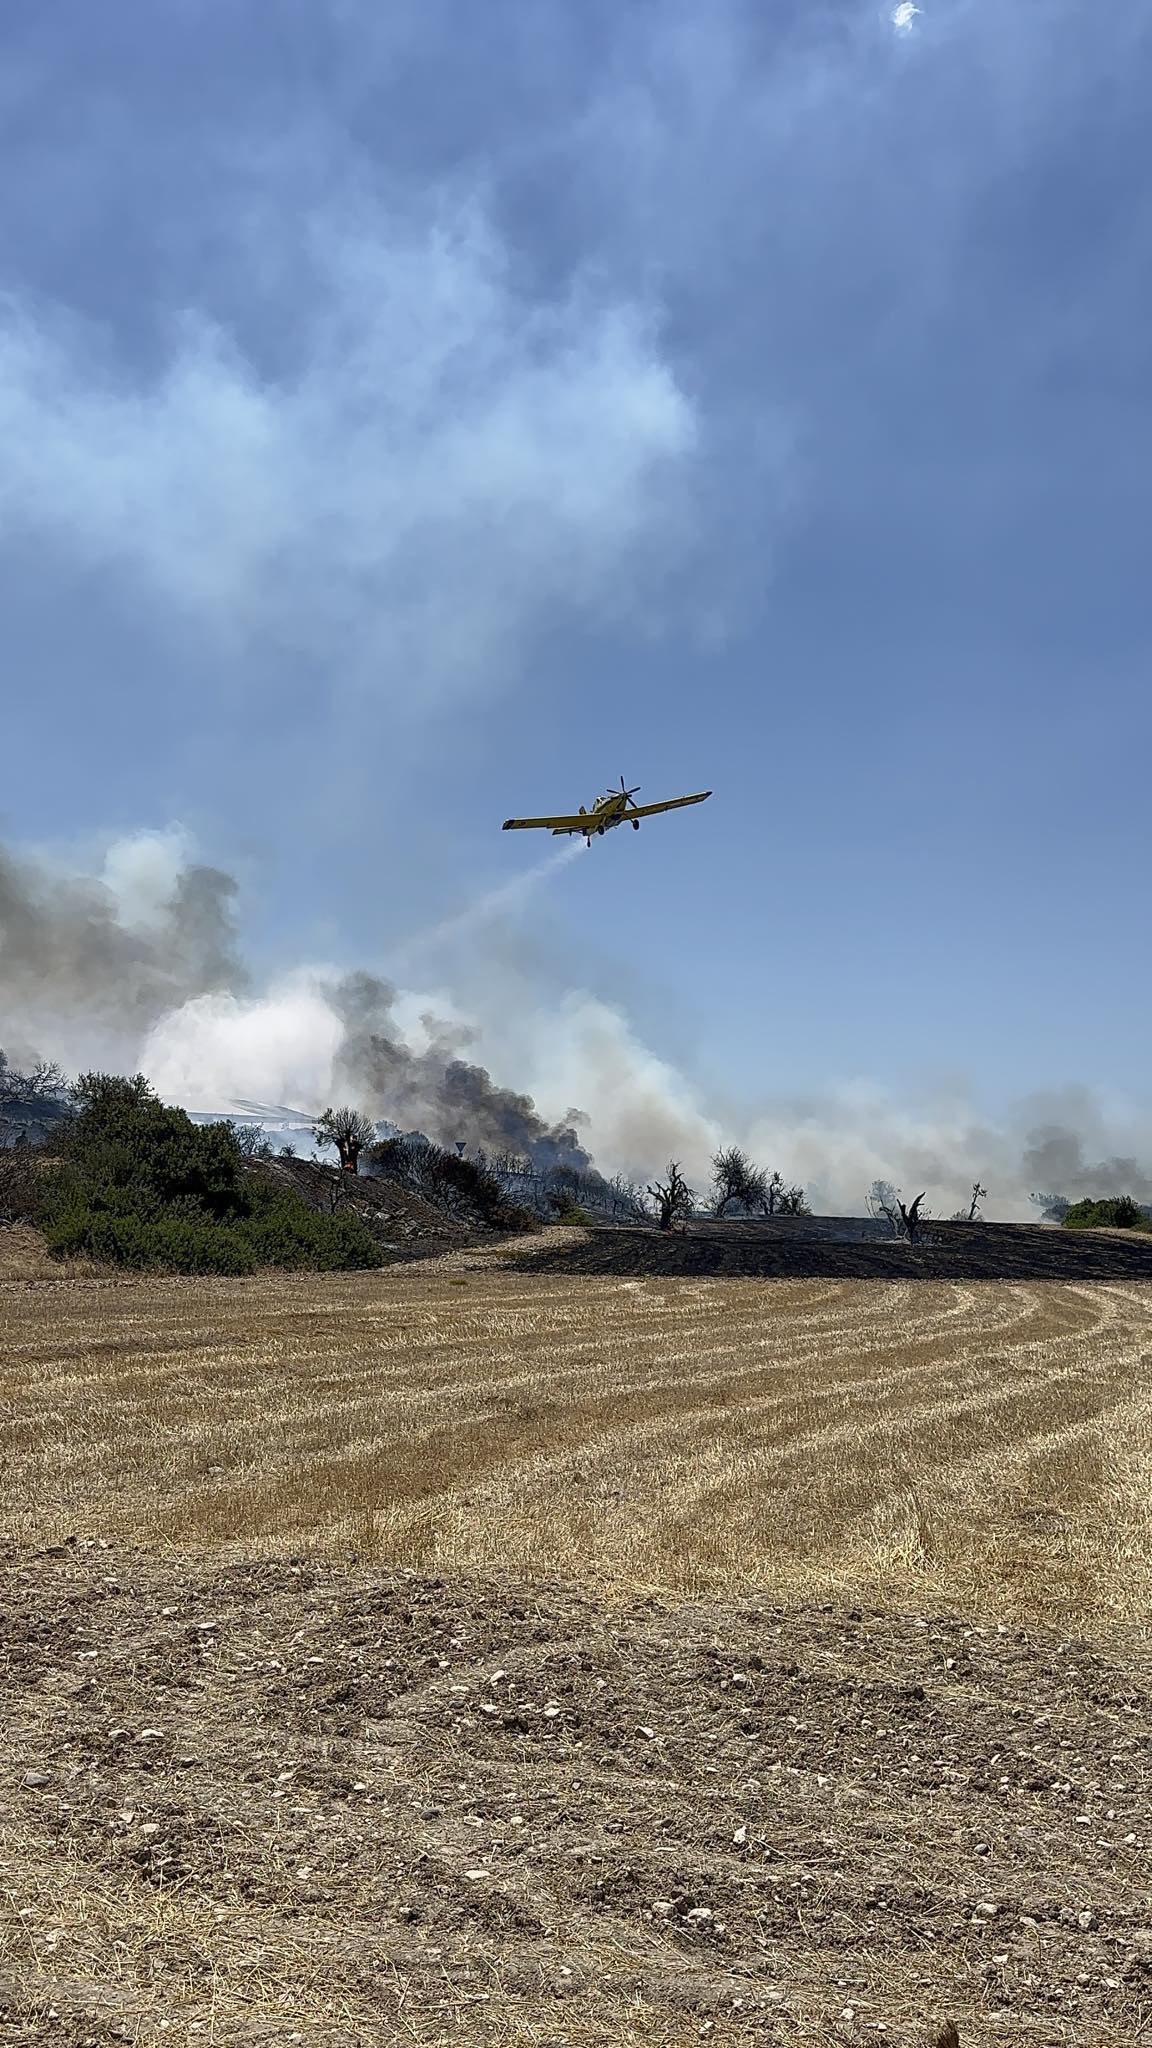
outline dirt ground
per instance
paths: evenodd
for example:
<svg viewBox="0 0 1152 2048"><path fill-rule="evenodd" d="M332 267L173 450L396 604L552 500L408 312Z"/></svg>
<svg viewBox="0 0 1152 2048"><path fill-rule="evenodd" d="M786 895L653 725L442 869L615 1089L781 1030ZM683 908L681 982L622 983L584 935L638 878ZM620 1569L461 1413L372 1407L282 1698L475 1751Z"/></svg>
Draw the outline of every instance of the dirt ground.
<svg viewBox="0 0 1152 2048"><path fill-rule="evenodd" d="M0 1704L0 2042L98 2048L125 2041L389 2048L395 2043L764 2048L1127 2048L1152 2039L1151 1413L1152 1291L1140 1279L784 1279L577 1270L591 1240L576 1232L369 1274L203 1282L66 1274L10 1231L0 1281Z"/></svg>
<svg viewBox="0 0 1152 2048"><path fill-rule="evenodd" d="M1104 1648L1035 1629L986 1628L937 1615L769 1608L752 1599L674 1606L656 1599L610 1603L552 1585L271 1562L222 1566L85 1544L0 1559L6 1733L1 1776L4 1952L0 2023L12 2041L431 2042L924 2042L951 2016L963 2046L1135 2042L1152 2031L1152 1930L1149 1925L1150 1665L1146 1644Z"/></svg>

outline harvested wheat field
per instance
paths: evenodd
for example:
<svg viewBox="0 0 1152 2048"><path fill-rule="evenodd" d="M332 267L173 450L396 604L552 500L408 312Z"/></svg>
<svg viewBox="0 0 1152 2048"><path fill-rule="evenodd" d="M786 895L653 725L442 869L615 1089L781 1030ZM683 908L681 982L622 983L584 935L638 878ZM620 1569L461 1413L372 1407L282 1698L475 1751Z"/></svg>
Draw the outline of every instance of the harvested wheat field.
<svg viewBox="0 0 1152 2048"><path fill-rule="evenodd" d="M6 1747L0 1770L0 2038L23 2042L435 2043L928 2043L952 2019L962 2048L1152 2040L1152 1894L1148 1856L1152 1555L1152 1281L1030 1277L1018 1241L1011 1280L948 1278L889 1262L885 1277L773 1277L646 1271L635 1242L550 1233L537 1241L358 1275L197 1281L65 1276L14 1240L0 1291L5 1550L0 1560Z"/></svg>

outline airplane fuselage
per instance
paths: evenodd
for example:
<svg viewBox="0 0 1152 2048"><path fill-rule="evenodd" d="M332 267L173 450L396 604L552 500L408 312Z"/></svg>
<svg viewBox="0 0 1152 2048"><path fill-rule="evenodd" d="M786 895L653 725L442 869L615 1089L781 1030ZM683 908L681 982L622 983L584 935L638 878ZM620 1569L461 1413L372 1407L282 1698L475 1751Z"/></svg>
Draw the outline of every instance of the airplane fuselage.
<svg viewBox="0 0 1152 2048"><path fill-rule="evenodd" d="M581 816L588 816L588 825L578 829L589 843L593 835L601 836L607 831L626 822L628 818L630 798L622 792L608 792L594 800L591 812L586 812L581 805ZM639 829L639 819L631 819L634 829ZM576 829L570 828L566 836L576 836Z"/></svg>

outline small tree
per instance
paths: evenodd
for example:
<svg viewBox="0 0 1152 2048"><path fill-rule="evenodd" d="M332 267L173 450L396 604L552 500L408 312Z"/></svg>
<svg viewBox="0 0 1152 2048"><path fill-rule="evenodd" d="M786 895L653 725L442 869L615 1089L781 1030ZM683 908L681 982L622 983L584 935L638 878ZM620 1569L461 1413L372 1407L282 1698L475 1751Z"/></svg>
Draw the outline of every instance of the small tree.
<svg viewBox="0 0 1152 2048"><path fill-rule="evenodd" d="M575 1169L569 1166L558 1166L549 1171L545 1183L547 1206L557 1214L565 1213L578 1205L581 1193L581 1177Z"/></svg>
<svg viewBox="0 0 1152 2048"><path fill-rule="evenodd" d="M28 1095L32 1100L59 1099L67 1093L67 1081L63 1070L57 1062L48 1062L40 1060L25 1078Z"/></svg>
<svg viewBox="0 0 1152 2048"><path fill-rule="evenodd" d="M635 1220L645 1220L646 1208L643 1190L619 1173L611 1181L612 1204L614 1213L622 1213Z"/></svg>
<svg viewBox="0 0 1152 2048"><path fill-rule="evenodd" d="M810 1206L807 1202L804 1190L795 1185L784 1190L777 1200L777 1212L783 1215L806 1216L811 1214Z"/></svg>
<svg viewBox="0 0 1152 2048"><path fill-rule="evenodd" d="M154 1107L159 1100L146 1077L139 1073L132 1077L125 1077L98 1072L88 1072L79 1076L72 1091L73 1098L80 1112L105 1122L124 1114Z"/></svg>
<svg viewBox="0 0 1152 2048"><path fill-rule="evenodd" d="M58 1063L40 1060L26 1073L13 1068L2 1050L0 1050L0 1099L14 1098L23 1101L61 1100L69 1093L66 1077Z"/></svg>
<svg viewBox="0 0 1152 2048"><path fill-rule="evenodd" d="M272 1157L272 1149L261 1126L257 1125L240 1125L229 1119L229 1127L233 1132L239 1153L243 1158L264 1160Z"/></svg>
<svg viewBox="0 0 1152 2048"><path fill-rule="evenodd" d="M1070 1206L1062 1219L1064 1228L1110 1228L1148 1230L1152 1225L1152 1216L1129 1195L1110 1198L1085 1198Z"/></svg>
<svg viewBox="0 0 1152 2048"><path fill-rule="evenodd" d="M917 1242L921 1219L920 1206L924 1198L924 1191L914 1199L911 1205L906 1207L901 1199L899 1206L900 1218L910 1245Z"/></svg>
<svg viewBox="0 0 1152 2048"><path fill-rule="evenodd" d="M714 1212L717 1217L723 1216L729 1203L736 1202L746 1211L751 1211L766 1204L769 1187L764 1173L753 1164L746 1153L736 1145L720 1149L712 1160L712 1187Z"/></svg>
<svg viewBox="0 0 1152 2048"><path fill-rule="evenodd" d="M901 1227L901 1214L900 1191L890 1182L880 1179L872 1183L867 1196L868 1213L875 1219L885 1218L892 1227L894 1234L898 1234Z"/></svg>
<svg viewBox="0 0 1152 2048"><path fill-rule="evenodd" d="M978 1203L987 1197L987 1189L977 1181L972 1184L972 1190L970 1203L967 1209L961 1207L954 1215L951 1220L970 1223L978 1220Z"/></svg>
<svg viewBox="0 0 1152 2048"><path fill-rule="evenodd" d="M328 1107L313 1127L313 1135L317 1143L326 1147L333 1146L337 1149L341 1170L357 1174L361 1150L371 1142L375 1134L374 1124L364 1115L350 1106L337 1109Z"/></svg>
<svg viewBox="0 0 1152 2048"><path fill-rule="evenodd" d="M666 1183L652 1183L647 1190L659 1206L659 1226L662 1232L672 1232L677 1221L691 1214L695 1199L694 1193L688 1186L677 1163L672 1161L668 1165Z"/></svg>
<svg viewBox="0 0 1152 2048"><path fill-rule="evenodd" d="M35 1208L36 1178L31 1156L32 1149L21 1133L12 1146L0 1147L0 1225L31 1219Z"/></svg>

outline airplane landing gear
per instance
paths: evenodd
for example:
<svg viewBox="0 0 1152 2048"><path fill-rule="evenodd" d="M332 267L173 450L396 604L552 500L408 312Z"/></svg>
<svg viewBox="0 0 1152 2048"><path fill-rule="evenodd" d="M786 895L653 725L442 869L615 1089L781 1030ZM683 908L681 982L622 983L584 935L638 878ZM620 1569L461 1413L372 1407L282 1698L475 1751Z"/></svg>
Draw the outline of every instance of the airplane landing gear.
<svg viewBox="0 0 1152 2048"><path fill-rule="evenodd" d="M634 819L630 821L634 830L640 830L640 820Z"/></svg>

